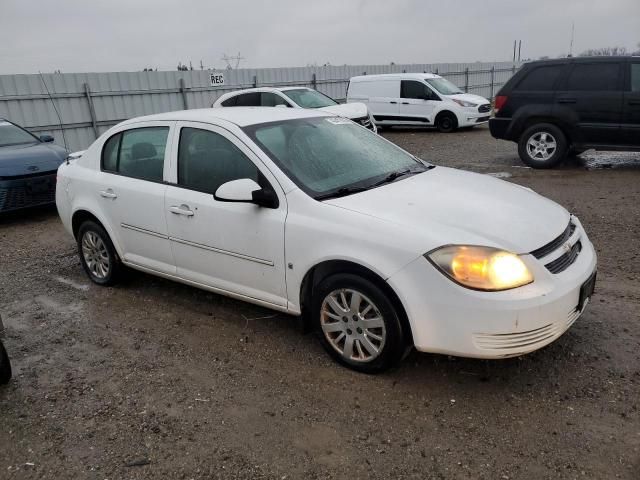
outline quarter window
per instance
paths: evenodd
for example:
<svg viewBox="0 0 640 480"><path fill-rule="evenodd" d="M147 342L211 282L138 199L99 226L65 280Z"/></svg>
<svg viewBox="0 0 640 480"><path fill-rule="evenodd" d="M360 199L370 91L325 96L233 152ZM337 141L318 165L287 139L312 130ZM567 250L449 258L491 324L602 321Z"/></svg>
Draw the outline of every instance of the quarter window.
<svg viewBox="0 0 640 480"><path fill-rule="evenodd" d="M515 90L528 91L553 91L555 83L565 65L549 65L539 67L532 70L520 81Z"/></svg>
<svg viewBox="0 0 640 480"><path fill-rule="evenodd" d="M619 90L619 63L605 63L599 62L588 64L575 64L567 80L567 91L614 91Z"/></svg>
<svg viewBox="0 0 640 480"><path fill-rule="evenodd" d="M164 159L169 127L146 127L122 132L112 137L105 143L102 153L102 170L140 179L158 182L163 182L163 173Z"/></svg>
<svg viewBox="0 0 640 480"><path fill-rule="evenodd" d="M631 92L640 92L640 63L632 63L631 66Z"/></svg>
<svg viewBox="0 0 640 480"><path fill-rule="evenodd" d="M256 92L252 93L249 93L236 96L237 100L234 106L260 106L261 102L260 97L260 93Z"/></svg>
<svg viewBox="0 0 640 480"><path fill-rule="evenodd" d="M178 152L178 185L191 189L207 193L214 194L220 186L228 181L247 178L259 182L259 171L252 161L248 158L230 141L221 135L207 130L188 128L181 128Z"/></svg>
<svg viewBox="0 0 640 480"><path fill-rule="evenodd" d="M274 107L278 105L284 105L288 107L289 105L283 98L278 95L268 92L261 92L261 106L270 107Z"/></svg>

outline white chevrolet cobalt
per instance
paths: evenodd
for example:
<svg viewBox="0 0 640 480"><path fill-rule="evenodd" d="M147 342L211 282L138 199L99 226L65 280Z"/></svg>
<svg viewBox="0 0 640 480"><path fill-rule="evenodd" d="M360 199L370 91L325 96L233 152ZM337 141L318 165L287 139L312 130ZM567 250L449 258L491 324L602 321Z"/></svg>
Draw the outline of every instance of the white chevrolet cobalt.
<svg viewBox="0 0 640 480"><path fill-rule="evenodd" d="M174 112L132 119L109 129L80 156L59 167L56 200L62 223L77 242L81 262L91 280L100 285L113 284L126 266L309 319L317 329L327 351L338 361L359 371L378 372L398 362L411 345L420 351L483 358L500 358L527 353L549 344L563 334L582 313L594 288L597 256L579 220L562 207L528 189L491 177L432 165L417 158L369 130L346 119L305 109L226 108Z"/></svg>

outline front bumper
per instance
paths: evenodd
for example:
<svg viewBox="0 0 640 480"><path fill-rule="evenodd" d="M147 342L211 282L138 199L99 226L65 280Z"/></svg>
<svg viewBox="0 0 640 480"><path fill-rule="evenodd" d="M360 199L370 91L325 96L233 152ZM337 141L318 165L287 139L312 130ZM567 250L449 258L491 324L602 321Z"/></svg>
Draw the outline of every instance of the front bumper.
<svg viewBox="0 0 640 480"><path fill-rule="evenodd" d="M535 281L531 284L515 289L499 292L483 292L467 289L454 283L439 272L422 256L388 279L389 284L399 296L407 313L413 336L414 344L419 351L477 358L503 358L525 354L545 346L557 339L574 323L584 310L577 311L581 286L595 272L597 260L595 250L580 225L576 235L582 243L582 251L571 266L559 274L553 274L545 268L545 259L537 260L531 255L524 255L523 259L534 275Z"/></svg>
<svg viewBox="0 0 640 480"><path fill-rule="evenodd" d="M0 180L0 212L6 212L34 206L53 204L55 200L56 174L55 171L39 175L12 179L11 178Z"/></svg>
<svg viewBox="0 0 640 480"><path fill-rule="evenodd" d="M475 109L470 109L469 108L470 112L463 112L458 114L458 127L462 128L487 123L490 119L490 112L486 113L480 113Z"/></svg>

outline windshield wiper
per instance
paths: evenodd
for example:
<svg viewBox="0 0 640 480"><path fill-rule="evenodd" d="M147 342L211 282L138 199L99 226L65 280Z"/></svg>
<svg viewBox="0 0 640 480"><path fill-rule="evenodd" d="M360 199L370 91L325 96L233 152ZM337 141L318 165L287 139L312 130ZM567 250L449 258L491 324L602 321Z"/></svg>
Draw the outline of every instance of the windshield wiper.
<svg viewBox="0 0 640 480"><path fill-rule="evenodd" d="M337 198L357 193L368 190L371 187L367 186L365 187L342 187L338 189L325 194L320 195L313 197L319 201L324 200L332 198Z"/></svg>

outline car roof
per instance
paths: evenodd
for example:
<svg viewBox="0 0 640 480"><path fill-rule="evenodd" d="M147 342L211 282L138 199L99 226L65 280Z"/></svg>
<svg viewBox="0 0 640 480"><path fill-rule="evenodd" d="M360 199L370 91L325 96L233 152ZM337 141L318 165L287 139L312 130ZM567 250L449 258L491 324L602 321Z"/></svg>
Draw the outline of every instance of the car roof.
<svg viewBox="0 0 640 480"><path fill-rule="evenodd" d="M525 65L548 65L557 64L578 63L589 62L587 63L618 61L625 61L628 59L633 58L633 56L577 56L573 57L566 57L551 59L543 59L526 62Z"/></svg>
<svg viewBox="0 0 640 480"><path fill-rule="evenodd" d="M188 110L169 112L133 118L122 123L122 125L132 124L141 122L160 121L189 121L215 124L217 120L221 120L232 123L241 127L257 124L279 121L319 117L330 117L334 115L311 109L276 108L270 107L234 107L232 108L209 108Z"/></svg>
<svg viewBox="0 0 640 480"><path fill-rule="evenodd" d="M388 79L386 80L397 79L412 79L421 80L435 78L443 78L438 75L431 73L395 73L391 74L386 74L364 75L352 77L350 80L353 81L363 81L380 79L381 80Z"/></svg>

